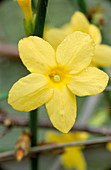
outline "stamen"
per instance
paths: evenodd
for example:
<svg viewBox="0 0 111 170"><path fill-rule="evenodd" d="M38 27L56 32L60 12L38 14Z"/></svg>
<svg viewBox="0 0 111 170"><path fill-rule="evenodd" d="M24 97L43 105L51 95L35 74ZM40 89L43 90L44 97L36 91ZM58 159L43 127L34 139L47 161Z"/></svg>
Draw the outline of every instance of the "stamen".
<svg viewBox="0 0 111 170"><path fill-rule="evenodd" d="M60 76L58 75L54 75L54 81L59 82L60 80Z"/></svg>

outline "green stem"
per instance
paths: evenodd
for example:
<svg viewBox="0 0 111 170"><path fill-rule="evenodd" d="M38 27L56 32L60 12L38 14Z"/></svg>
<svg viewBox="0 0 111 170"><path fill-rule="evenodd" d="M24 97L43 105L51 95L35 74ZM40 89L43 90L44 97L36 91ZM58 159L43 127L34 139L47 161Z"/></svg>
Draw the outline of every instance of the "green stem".
<svg viewBox="0 0 111 170"><path fill-rule="evenodd" d="M3 100L8 98L8 92L4 92L0 93L0 100Z"/></svg>
<svg viewBox="0 0 111 170"><path fill-rule="evenodd" d="M109 107L109 113L111 117L111 91L104 91L105 96Z"/></svg>
<svg viewBox="0 0 111 170"><path fill-rule="evenodd" d="M31 141L31 146L36 146L37 144L37 109L30 112L30 131L32 136ZM37 170L38 168L38 155L35 155L35 157L31 159L31 170Z"/></svg>
<svg viewBox="0 0 111 170"><path fill-rule="evenodd" d="M107 100L107 101L109 108L109 113L111 117L111 91L105 91L104 94ZM110 45L110 42L107 41L102 31L102 44L105 44ZM107 71L103 68L99 68L102 70L105 72ZM108 84L111 85L111 79L110 77L109 82Z"/></svg>
<svg viewBox="0 0 111 170"><path fill-rule="evenodd" d="M35 28L34 35L41 37L43 37L43 30L45 22L46 11L48 2L48 0L38 0L37 8L36 19Z"/></svg>
<svg viewBox="0 0 111 170"><path fill-rule="evenodd" d="M35 128L35 124L37 127L37 109L36 109L30 112L30 129L32 137L31 140L32 138L31 142L31 145L34 146L37 144L37 128Z"/></svg>
<svg viewBox="0 0 111 170"><path fill-rule="evenodd" d="M32 0L32 8L35 13L36 8L35 4L35 0Z"/></svg>
<svg viewBox="0 0 111 170"><path fill-rule="evenodd" d="M84 14L88 14L88 11L87 6L85 0L76 0L78 1L78 5L80 9L80 11L84 13Z"/></svg>
<svg viewBox="0 0 111 170"><path fill-rule="evenodd" d="M45 20L46 13L46 9L48 2L48 0L38 0L37 7L36 17L35 24L34 36L38 36L42 38L43 37L43 33ZM30 114L30 131L32 135L31 144L31 146L36 146L37 144L37 135L38 131L37 120L37 113L38 109L31 111ZM36 154L34 158L31 158L31 169L33 170L37 170L38 168L38 155Z"/></svg>
<svg viewBox="0 0 111 170"><path fill-rule="evenodd" d="M111 92L107 91L104 92L108 103L109 103L110 108L111 106Z"/></svg>
<svg viewBox="0 0 111 170"><path fill-rule="evenodd" d="M109 108L109 113L111 116L111 91L104 91L104 94L106 98ZM104 71L105 72L107 71L105 69L100 67L100 69ZM109 84L108 82L109 86L111 83L111 79L109 79Z"/></svg>

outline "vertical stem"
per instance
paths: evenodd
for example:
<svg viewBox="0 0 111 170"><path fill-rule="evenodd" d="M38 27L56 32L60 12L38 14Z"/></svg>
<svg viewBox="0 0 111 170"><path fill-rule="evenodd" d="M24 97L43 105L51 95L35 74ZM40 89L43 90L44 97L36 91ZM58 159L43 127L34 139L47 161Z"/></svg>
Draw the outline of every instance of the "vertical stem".
<svg viewBox="0 0 111 170"><path fill-rule="evenodd" d="M4 100L4 99L8 98L8 92L4 92L0 94L0 100Z"/></svg>
<svg viewBox="0 0 111 170"><path fill-rule="evenodd" d="M106 98L109 108L109 113L111 116L111 91L104 91L104 94ZM100 69L104 71L105 72L107 71L105 69L100 67ZM109 84L108 82L109 86L111 84L111 80L109 78Z"/></svg>
<svg viewBox="0 0 111 170"><path fill-rule="evenodd" d="M31 140L32 138L31 143L31 145L34 146L37 144L37 129L36 131L37 127L35 129L35 126L37 126L37 109L30 112L30 129L32 137Z"/></svg>
<svg viewBox="0 0 111 170"><path fill-rule="evenodd" d="M83 12L84 14L88 14L88 12L85 0L77 0L78 2L79 7L82 13Z"/></svg>
<svg viewBox="0 0 111 170"><path fill-rule="evenodd" d="M48 1L49 0L38 0L37 8L36 19L35 28L34 35L41 37L43 37L43 31L45 20L46 12Z"/></svg>
<svg viewBox="0 0 111 170"><path fill-rule="evenodd" d="M32 0L32 8L35 13L36 8L35 4L35 0Z"/></svg>
<svg viewBox="0 0 111 170"><path fill-rule="evenodd" d="M105 91L104 94L105 92L105 96L108 103L109 109L109 113L111 117L111 92Z"/></svg>
<svg viewBox="0 0 111 170"><path fill-rule="evenodd" d="M31 111L30 114L30 131L32 136L31 141L31 146L36 146L37 144L37 111L38 109ZM31 170L37 170L38 168L38 158L36 154L35 157L31 159Z"/></svg>
<svg viewBox="0 0 111 170"><path fill-rule="evenodd" d="M45 20L46 13L46 9L48 2L48 0L38 0L37 7L36 18L35 25L34 36L38 36L42 38L43 37L43 33ZM31 111L30 114L30 130L32 135L31 146L36 146L37 144L37 132L38 134L37 114L38 109ZM31 169L33 170L37 170L38 168L38 156L36 153L36 157L31 159Z"/></svg>
<svg viewBox="0 0 111 170"><path fill-rule="evenodd" d="M105 91L104 94L107 100L109 107L109 113L111 117L111 91L107 92L109 91ZM102 44L105 44L110 45L110 42L107 41L102 31ZM107 71L103 68L99 68L102 70L105 72ZM108 84L111 85L111 79L110 77L109 82Z"/></svg>

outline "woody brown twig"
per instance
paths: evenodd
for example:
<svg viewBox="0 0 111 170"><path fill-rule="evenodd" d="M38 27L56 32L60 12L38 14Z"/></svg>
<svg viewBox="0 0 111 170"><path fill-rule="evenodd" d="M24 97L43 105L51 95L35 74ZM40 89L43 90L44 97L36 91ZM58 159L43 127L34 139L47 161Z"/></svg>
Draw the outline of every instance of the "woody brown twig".
<svg viewBox="0 0 111 170"><path fill-rule="evenodd" d="M0 124L3 124L4 125L5 120L10 120L12 125L12 127L28 127L29 125L29 119L22 116L15 116L3 114L0 114ZM70 130L73 131L84 131L88 132L92 134L99 135L108 136L106 135L111 135L111 128L100 127L100 128L88 126L80 125L74 125L72 129ZM49 129L53 129L54 130L53 126L52 125L49 121L46 120L42 121L44 120L40 120L39 123L39 128Z"/></svg>
<svg viewBox="0 0 111 170"><path fill-rule="evenodd" d="M1 42L0 43L0 57L5 57L9 59L11 59L20 60L19 55L17 48L17 46L15 45L11 45Z"/></svg>
<svg viewBox="0 0 111 170"><path fill-rule="evenodd" d="M106 144L107 142L111 142L111 137L101 137L94 139L90 140L82 141L73 142L61 143L57 145L58 144L50 144L42 146L36 146L31 148L29 152L29 156L30 156L37 153L52 151L57 149L61 149L67 147L78 146L85 145L83 146L88 146L100 144ZM14 151L10 151L8 152L4 152L0 154L0 162L9 161L9 160L13 160L15 159L15 155Z"/></svg>

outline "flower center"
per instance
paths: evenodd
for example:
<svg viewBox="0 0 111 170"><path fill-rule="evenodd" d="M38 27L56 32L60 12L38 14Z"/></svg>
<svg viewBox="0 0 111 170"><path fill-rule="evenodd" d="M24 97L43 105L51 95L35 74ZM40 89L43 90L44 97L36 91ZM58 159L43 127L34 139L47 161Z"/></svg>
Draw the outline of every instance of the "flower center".
<svg viewBox="0 0 111 170"><path fill-rule="evenodd" d="M53 68L49 71L48 76L50 84L52 87L61 88L62 88L63 85L67 84L67 82L68 82L70 78L69 77L69 71L64 67L57 67Z"/></svg>
<svg viewBox="0 0 111 170"><path fill-rule="evenodd" d="M52 70L49 75L50 78L53 82L58 83L60 82L62 77L61 70L57 68L53 70Z"/></svg>
<svg viewBox="0 0 111 170"><path fill-rule="evenodd" d="M68 73L66 69L62 67L58 67L54 68L51 70L50 71L49 75L48 75L50 79L53 83L59 84L65 82L63 81L67 81L68 75Z"/></svg>
<svg viewBox="0 0 111 170"><path fill-rule="evenodd" d="M53 78L55 82L60 82L61 79L59 75L54 75L54 77Z"/></svg>

